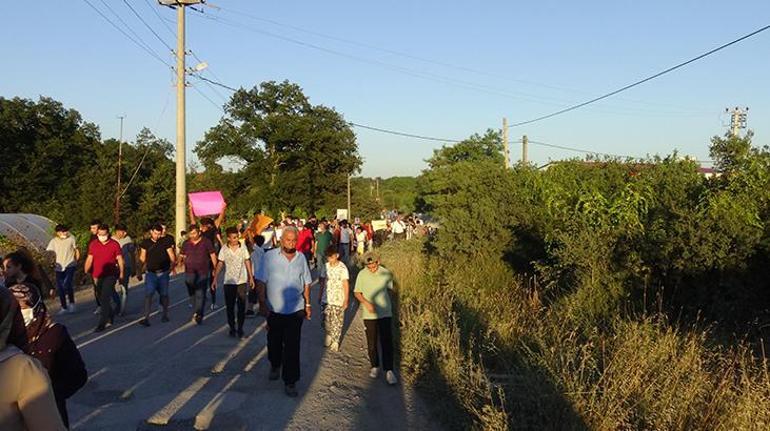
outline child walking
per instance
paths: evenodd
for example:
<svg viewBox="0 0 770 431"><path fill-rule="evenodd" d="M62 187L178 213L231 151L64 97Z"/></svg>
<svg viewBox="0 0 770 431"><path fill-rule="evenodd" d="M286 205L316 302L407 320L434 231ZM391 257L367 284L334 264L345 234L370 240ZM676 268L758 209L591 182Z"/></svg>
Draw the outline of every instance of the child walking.
<svg viewBox="0 0 770 431"><path fill-rule="evenodd" d="M349 303L349 274L347 266L339 260L339 251L333 247L326 248L326 258L327 256L325 286L322 285L319 293L324 315L325 315L324 326L326 333L324 345L335 352L339 351L342 329L344 322L344 315Z"/></svg>

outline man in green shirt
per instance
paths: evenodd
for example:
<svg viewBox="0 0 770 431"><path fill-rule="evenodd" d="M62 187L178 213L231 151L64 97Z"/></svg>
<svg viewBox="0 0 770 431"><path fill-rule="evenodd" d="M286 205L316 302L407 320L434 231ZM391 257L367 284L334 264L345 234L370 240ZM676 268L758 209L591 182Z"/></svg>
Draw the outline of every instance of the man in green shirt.
<svg viewBox="0 0 770 431"><path fill-rule="evenodd" d="M315 235L315 240L313 246L313 250L316 262L316 268L318 268L320 272L319 278L325 278L326 250L331 244L333 240L333 235L328 229L328 223L323 219L318 226L318 230Z"/></svg>
<svg viewBox="0 0 770 431"><path fill-rule="evenodd" d="M378 341L382 351L382 367L386 374L386 379L389 384L393 385L397 383L397 379L393 370L392 309L393 274L387 269L380 266L379 257L373 252L367 252L363 259L366 265L366 269L360 271L357 277L354 293L356 298L361 303L361 314L364 321L368 348L368 354L371 366L370 377L375 378L379 375L379 362Z"/></svg>

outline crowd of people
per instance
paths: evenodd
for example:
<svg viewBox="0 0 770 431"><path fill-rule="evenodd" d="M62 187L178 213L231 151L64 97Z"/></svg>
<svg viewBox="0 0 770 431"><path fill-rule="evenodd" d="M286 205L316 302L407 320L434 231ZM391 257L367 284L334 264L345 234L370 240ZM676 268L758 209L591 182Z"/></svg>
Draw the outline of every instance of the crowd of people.
<svg viewBox="0 0 770 431"><path fill-rule="evenodd" d="M177 243L163 223L152 224L141 239L133 240L124 224L111 227L96 219L91 223L89 245L82 251L67 225L57 225L47 250L52 253L60 315L77 312L74 287L79 261L93 288L97 332L105 331L126 313L127 298L132 279L144 284L141 326L150 327L153 304L158 296L161 323L169 322L169 288L171 277L179 272L186 286L193 325L203 325L207 309L217 309L217 292L222 290L230 338L243 338L245 318L258 315L267 319L267 342L270 367L269 380L283 380L287 396L298 396L296 385L300 377L300 345L302 324L314 314L311 293L315 271L319 285L318 303L325 333L322 343L333 352L339 351L345 317L353 296L360 305L366 334L371 378L377 378L382 369L389 384L397 384L393 363L392 304L393 274L381 265L374 246L386 240L410 240L423 225L419 218L396 215L384 223L323 219L286 217L255 234L247 220L224 229L224 208L219 216L196 218L190 207L190 224ZM55 430L69 428L66 400L84 386L88 378L85 364L66 327L53 321L45 304L40 266L22 249L2 258L4 282L0 286L0 430ZM353 271L358 270L354 284L350 278Z"/></svg>

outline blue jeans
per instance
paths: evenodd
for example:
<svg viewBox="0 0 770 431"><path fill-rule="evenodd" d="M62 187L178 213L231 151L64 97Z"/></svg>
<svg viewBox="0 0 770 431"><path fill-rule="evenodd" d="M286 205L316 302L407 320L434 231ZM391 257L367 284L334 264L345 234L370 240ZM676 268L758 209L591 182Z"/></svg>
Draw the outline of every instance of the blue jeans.
<svg viewBox="0 0 770 431"><path fill-rule="evenodd" d="M348 243L340 243L339 246L339 250L340 260L345 263L347 264L349 263L350 253L350 244Z"/></svg>
<svg viewBox="0 0 770 431"><path fill-rule="evenodd" d="M169 271L155 272L147 271L145 275L145 296L150 297L157 291L161 298L168 296L170 276Z"/></svg>
<svg viewBox="0 0 770 431"><path fill-rule="evenodd" d="M70 304L74 304L74 295L73 284L74 274L76 270L76 266L71 266L62 271L55 271L57 289L62 309L67 309L67 297Z"/></svg>

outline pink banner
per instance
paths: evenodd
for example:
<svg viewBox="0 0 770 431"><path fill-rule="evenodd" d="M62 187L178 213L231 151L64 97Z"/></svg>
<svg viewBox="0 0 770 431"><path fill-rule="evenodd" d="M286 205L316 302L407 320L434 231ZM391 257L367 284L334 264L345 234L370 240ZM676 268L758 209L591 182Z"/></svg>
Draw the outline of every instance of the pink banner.
<svg viewBox="0 0 770 431"><path fill-rule="evenodd" d="M200 216L215 215L220 213L224 207L225 203L222 193L219 191L210 191L206 192L201 192L189 193L188 196L192 206L193 212L195 216Z"/></svg>

